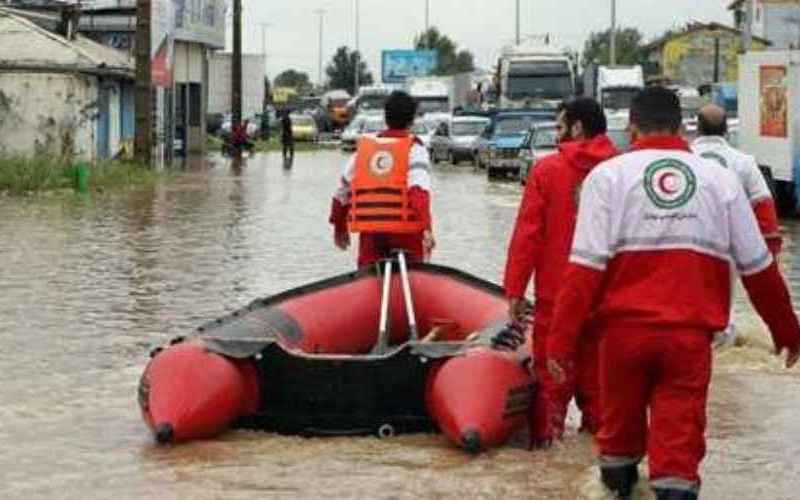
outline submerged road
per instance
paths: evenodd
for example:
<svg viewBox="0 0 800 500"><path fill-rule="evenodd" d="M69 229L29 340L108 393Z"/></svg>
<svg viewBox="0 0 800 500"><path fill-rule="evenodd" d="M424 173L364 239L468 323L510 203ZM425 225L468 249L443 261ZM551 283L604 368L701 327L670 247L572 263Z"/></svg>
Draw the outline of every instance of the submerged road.
<svg viewBox="0 0 800 500"><path fill-rule="evenodd" d="M565 441L550 452L529 453L516 444L473 459L448 445L444 437L433 435L406 436L382 441L371 438L308 439L242 431L229 433L220 440L157 448L139 416L135 389L151 348L259 297L352 269L355 255L334 250L327 214L344 155L331 151L298 154L293 170L283 170L279 154L258 155L239 170L217 156L194 166L175 183L89 200L0 198L0 498L162 499L301 498L545 498L550 499L603 498L592 467L592 442L572 429ZM769 338L747 304L738 302L745 345L718 354L710 409L709 452L705 463L703 499L796 499L800 487L800 371L786 373L769 353ZM499 283L521 189L514 183L491 183L470 167L437 167L435 175L435 230L439 246L433 260ZM784 223L787 240L782 265L800 305L800 224Z"/></svg>

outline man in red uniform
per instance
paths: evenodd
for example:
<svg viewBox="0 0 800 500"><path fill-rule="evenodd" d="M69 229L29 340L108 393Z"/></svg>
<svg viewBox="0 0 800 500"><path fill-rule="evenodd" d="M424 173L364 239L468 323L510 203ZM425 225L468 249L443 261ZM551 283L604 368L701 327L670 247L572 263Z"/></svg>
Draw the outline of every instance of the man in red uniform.
<svg viewBox="0 0 800 500"><path fill-rule="evenodd" d="M385 119L389 129L374 137L364 136L359 142L356 154L345 164L340 186L334 196L329 220L334 226L334 239L336 246L343 250L349 249L351 232L360 234L358 264L359 268L389 257L394 250L405 250L410 261L424 261L435 246L432 230L430 203L431 180L429 155L422 143L409 132L416 116L417 104L411 96L404 92L396 91L391 94L385 105Z"/></svg>
<svg viewBox="0 0 800 500"><path fill-rule="evenodd" d="M560 143L558 153L548 156L533 166L526 187L508 253L504 281L512 322L524 322L524 295L531 277L535 273L535 304L533 352L534 368L539 384L533 411L531 430L533 444L545 447L563 434L568 403L574 395L583 414L582 428L590 432L597 429L597 342L585 340L576 373L570 373L570 384L554 384L547 370L547 356L546 341L551 327L552 309L568 258L575 225L579 189L585 178L596 165L619 153L606 135L607 123L602 107L593 99L581 98L564 104L559 110L557 122Z"/></svg>
<svg viewBox="0 0 800 500"><path fill-rule="evenodd" d="M563 382L576 357L588 314L601 337L600 355L601 421L597 437L602 481L621 498L629 498L638 477L638 462L648 454L650 482L660 500L696 500L700 487L699 466L705 454L706 405L711 373L711 344L713 333L723 328L728 322L731 281L731 263L735 265L756 310L768 325L778 353L788 349L787 367L792 367L800 356L800 329L786 285L760 231L748 198L735 174L691 153L678 132L682 121L678 96L665 88L649 88L635 98L631 110L632 151L598 166L584 183L569 264L563 276L553 318L554 328L548 341L549 369L556 382Z"/></svg>

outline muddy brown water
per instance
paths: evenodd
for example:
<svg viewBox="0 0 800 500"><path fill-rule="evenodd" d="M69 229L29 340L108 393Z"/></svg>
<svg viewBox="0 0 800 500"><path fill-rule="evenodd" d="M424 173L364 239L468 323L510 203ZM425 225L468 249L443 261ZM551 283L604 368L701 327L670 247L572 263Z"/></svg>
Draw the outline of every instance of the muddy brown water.
<svg viewBox="0 0 800 500"><path fill-rule="evenodd" d="M334 251L326 217L343 156L339 152L299 153L294 169L284 170L277 155L256 156L238 170L219 157L193 164L177 182L113 196L76 199L57 196L32 199L0 198L0 498L136 499L141 498L400 498L604 498L592 465L592 442L572 429L565 441L549 452L530 453L517 444L474 458L466 456L437 435L414 435L385 440L370 438L306 439L243 431L229 433L217 440L164 448L156 447L140 418L135 396L137 381L151 348L256 298L352 269L354 254ZM737 302L745 345L718 354L710 410L709 451L704 466L703 499L797 499L800 493L800 371L784 372L769 354L769 339L746 303ZM521 190L513 183L491 183L468 167L438 167L435 176L435 227L439 245L433 261L460 268L492 281L500 281L505 251ZM782 266L800 299L800 250L797 246L800 224L786 223L787 247Z"/></svg>

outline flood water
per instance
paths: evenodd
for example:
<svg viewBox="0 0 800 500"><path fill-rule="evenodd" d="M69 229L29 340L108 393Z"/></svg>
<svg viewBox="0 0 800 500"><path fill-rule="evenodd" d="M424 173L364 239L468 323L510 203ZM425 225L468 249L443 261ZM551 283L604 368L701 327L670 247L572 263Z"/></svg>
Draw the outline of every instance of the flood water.
<svg viewBox="0 0 800 500"><path fill-rule="evenodd" d="M522 498L567 499L604 497L595 477L590 439L571 432L553 451L532 453L513 445L473 459L449 446L441 435L416 435L381 441L373 438L305 439L245 431L231 432L218 440L164 448L156 447L140 418L135 389L151 348L262 296L353 269L354 255L334 250L327 214L343 156L336 151L298 154L294 169L283 170L279 155L256 156L238 170L219 157L193 166L175 182L119 195L81 199L48 197L34 199L0 198L0 498L162 499L177 498L208 499L253 498ZM703 499L796 499L800 490L800 371L782 372L780 362L769 355L769 338L747 304L737 303L746 345L718 354L710 410L709 453L704 465ZM461 268L491 281L500 281L507 243L522 190L513 183L491 183L468 167L438 167L435 176L435 230L439 246L433 262ZM800 225L787 224L784 270L800 300Z"/></svg>

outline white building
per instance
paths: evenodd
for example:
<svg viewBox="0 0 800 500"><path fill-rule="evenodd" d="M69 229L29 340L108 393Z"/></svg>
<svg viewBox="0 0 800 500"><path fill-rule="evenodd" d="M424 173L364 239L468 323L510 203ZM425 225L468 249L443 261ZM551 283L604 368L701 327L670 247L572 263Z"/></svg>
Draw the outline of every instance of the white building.
<svg viewBox="0 0 800 500"><path fill-rule="evenodd" d="M152 0L153 11L152 40L153 59L164 59L168 78L158 83L157 102L158 115L156 125L159 142L166 151L161 156L169 160L173 148L179 155L205 152L206 143L206 116L208 112L209 77L209 61L213 51L223 49L225 45L225 26L226 0ZM135 46L136 0L91 0L84 3L80 26L80 31L100 42L115 48L132 52Z"/></svg>
<svg viewBox="0 0 800 500"><path fill-rule="evenodd" d="M30 154L70 155L89 160L113 157L132 142L134 131L134 63L127 55L70 32L59 34L41 27L7 9L0 7L0 154Z"/></svg>
<svg viewBox="0 0 800 500"><path fill-rule="evenodd" d="M770 49L785 49L789 48L800 49L800 0L734 0L728 8L733 11L739 28L745 30L748 18L750 21L751 35L771 41Z"/></svg>

